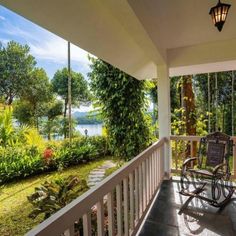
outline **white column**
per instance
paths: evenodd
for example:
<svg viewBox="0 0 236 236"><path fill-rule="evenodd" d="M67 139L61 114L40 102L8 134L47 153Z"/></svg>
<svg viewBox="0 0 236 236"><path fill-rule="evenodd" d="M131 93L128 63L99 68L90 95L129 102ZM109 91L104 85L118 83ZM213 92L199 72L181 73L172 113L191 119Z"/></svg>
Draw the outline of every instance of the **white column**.
<svg viewBox="0 0 236 236"><path fill-rule="evenodd" d="M165 146L164 153L165 158L164 163L164 169L167 176L168 177L170 176L171 164L171 160L170 139L170 135L171 131L170 124L171 117L170 108L170 83L168 67L166 65L162 65L157 67L158 89L158 115L159 133L159 137L160 139L164 137L165 137L169 140L168 141Z"/></svg>

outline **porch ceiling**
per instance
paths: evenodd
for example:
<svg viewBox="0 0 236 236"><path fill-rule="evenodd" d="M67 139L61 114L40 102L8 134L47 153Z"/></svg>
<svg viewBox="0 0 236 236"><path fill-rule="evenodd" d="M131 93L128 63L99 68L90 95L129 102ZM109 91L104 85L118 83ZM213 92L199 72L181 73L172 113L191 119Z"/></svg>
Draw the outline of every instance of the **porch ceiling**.
<svg viewBox="0 0 236 236"><path fill-rule="evenodd" d="M75 44L102 59L116 66L139 79L155 78L157 72L156 65L168 64L170 75L174 75L198 73L236 69L236 30L235 26L236 20L236 3L232 0L223 0L227 3L232 4L226 23L221 33L214 27L208 14L210 7L216 4L217 0L213 1L199 0L150 0L146 1L140 0L85 0L50 0L46 1L38 0L23 0L19 1L11 0L0 0L0 4L14 11L28 19Z"/></svg>

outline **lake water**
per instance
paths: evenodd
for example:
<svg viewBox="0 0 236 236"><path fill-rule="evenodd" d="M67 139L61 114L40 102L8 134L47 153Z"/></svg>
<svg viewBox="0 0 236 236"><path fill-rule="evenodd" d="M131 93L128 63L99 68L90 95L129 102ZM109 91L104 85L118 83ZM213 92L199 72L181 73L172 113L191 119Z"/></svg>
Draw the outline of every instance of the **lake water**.
<svg viewBox="0 0 236 236"><path fill-rule="evenodd" d="M85 135L84 131L87 129L88 132L88 136L102 135L102 124L80 124L82 125L77 125L75 129L78 131L83 135Z"/></svg>

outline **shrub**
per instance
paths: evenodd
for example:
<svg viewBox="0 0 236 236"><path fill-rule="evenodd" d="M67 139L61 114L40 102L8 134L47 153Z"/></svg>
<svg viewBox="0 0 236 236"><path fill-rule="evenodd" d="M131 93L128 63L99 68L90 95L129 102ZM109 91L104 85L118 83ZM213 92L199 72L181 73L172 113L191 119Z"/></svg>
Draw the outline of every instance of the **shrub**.
<svg viewBox="0 0 236 236"><path fill-rule="evenodd" d="M56 151L55 155L55 159L57 163L58 166L62 166L64 167L81 163L85 163L101 157L106 155L109 153L107 149L106 139L104 137L100 136L92 137L83 137L77 138L72 140L71 145L68 140L64 141L64 142L61 147Z"/></svg>
<svg viewBox="0 0 236 236"><path fill-rule="evenodd" d="M33 153L35 154L32 158L32 150L31 150L24 148L17 148L7 147L5 148L1 148L0 151L0 184L4 183L17 178L23 178L33 174L41 173L45 168L45 166L43 162L43 160L40 153Z"/></svg>
<svg viewBox="0 0 236 236"><path fill-rule="evenodd" d="M57 211L65 206L69 203L74 199L89 189L85 180L80 180L75 176L70 176L65 179L61 178L51 181L47 181L40 187L35 188L35 193L27 197L30 203L34 206L34 210L30 213L29 217L35 219L39 214L44 214L44 219L46 219Z"/></svg>
<svg viewBox="0 0 236 236"><path fill-rule="evenodd" d="M0 184L8 182L13 180L17 178L24 178L28 176L38 174L46 171L50 171L70 166L88 162L104 156L109 153L107 149L106 140L104 137L96 136L98 137L82 137L73 139L70 145L68 140L58 143L54 142L48 142L47 147L41 140L34 131L32 132L27 132L28 136L27 135L28 142L25 141L25 146L21 145L13 146L0 147ZM36 140L39 140L40 145L38 147L36 144Z"/></svg>

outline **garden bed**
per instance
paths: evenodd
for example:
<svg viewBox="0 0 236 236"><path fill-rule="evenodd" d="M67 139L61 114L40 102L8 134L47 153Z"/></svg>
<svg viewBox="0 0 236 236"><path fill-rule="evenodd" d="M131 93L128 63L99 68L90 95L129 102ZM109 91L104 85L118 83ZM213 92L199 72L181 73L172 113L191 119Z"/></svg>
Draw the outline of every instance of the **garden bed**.
<svg viewBox="0 0 236 236"><path fill-rule="evenodd" d="M32 219L28 217L33 208L31 204L28 202L27 197L34 192L35 187L39 186L47 180L52 180L58 177L62 177L65 178L71 175L79 176L79 179L83 179L87 180L88 175L90 171L99 166L102 165L105 159L100 159L102 160L95 161L85 164L81 164L77 166L70 167L62 171L57 171L46 174L43 174L8 184L5 185L1 191L0 196L0 235L4 236L8 236L12 235L16 236L23 235L43 220L43 216L40 216L35 219Z"/></svg>

